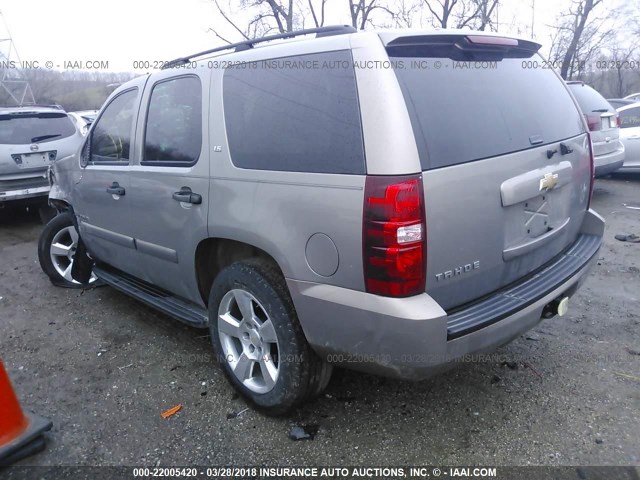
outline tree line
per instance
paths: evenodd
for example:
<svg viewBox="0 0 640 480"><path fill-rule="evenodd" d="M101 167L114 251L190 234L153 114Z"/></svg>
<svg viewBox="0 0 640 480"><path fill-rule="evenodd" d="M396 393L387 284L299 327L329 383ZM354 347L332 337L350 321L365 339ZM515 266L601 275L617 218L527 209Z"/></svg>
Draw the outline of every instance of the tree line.
<svg viewBox="0 0 640 480"><path fill-rule="evenodd" d="M20 72L20 78L28 82L37 104L60 105L67 111L90 110L99 109L112 91L120 85L138 75L131 73L115 73L99 71L68 70L64 71L41 69L25 69ZM0 105L15 105L15 102L7 89L23 89L21 85L7 82L0 91ZM5 72L0 69L0 79L7 73L13 78L18 78L15 72ZM21 95L14 95L19 99Z"/></svg>
<svg viewBox="0 0 640 480"><path fill-rule="evenodd" d="M523 2L519 0L239 0L225 0L212 0L222 22L209 29L222 41L230 43L244 39L248 40L270 34L290 32L299 29L325 26L327 6L341 7L348 12L343 21L360 30L372 28L451 28L485 31L510 31L526 37L532 36L535 12L535 0ZM557 12L555 23L546 26L551 37L535 39L550 46L549 50L541 53L549 60L549 64L557 67L564 80L582 80L593 85L607 97L620 97L640 90L640 3L609 0L572 0ZM516 5L530 7L531 17L506 17L505 12ZM220 30L230 30L236 34L231 38L222 34Z"/></svg>

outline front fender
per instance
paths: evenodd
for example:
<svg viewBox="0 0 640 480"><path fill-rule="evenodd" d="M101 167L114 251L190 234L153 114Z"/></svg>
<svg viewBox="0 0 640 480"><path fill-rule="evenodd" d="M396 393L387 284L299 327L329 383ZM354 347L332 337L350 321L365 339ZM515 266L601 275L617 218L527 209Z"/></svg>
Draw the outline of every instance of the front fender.
<svg viewBox="0 0 640 480"><path fill-rule="evenodd" d="M51 188L49 195L49 204L53 206L59 205L62 202L68 205L73 205L73 196L74 186L78 181L81 174L76 159L76 155L72 155L56 161L49 169L48 175Z"/></svg>

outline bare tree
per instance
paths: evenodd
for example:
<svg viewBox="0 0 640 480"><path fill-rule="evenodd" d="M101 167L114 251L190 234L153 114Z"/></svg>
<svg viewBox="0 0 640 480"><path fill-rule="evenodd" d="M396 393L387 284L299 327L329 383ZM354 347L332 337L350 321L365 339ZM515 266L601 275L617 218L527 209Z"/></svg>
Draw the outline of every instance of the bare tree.
<svg viewBox="0 0 640 480"><path fill-rule="evenodd" d="M372 22L370 16L375 9L381 8L380 1L378 0L349 0L349 6L352 26L357 29L363 30L366 26Z"/></svg>
<svg viewBox="0 0 640 480"><path fill-rule="evenodd" d="M584 51L594 53L594 41L603 38L598 28L588 27L588 21L595 7L600 4L603 0L572 0L572 4L568 11L561 13L558 23L555 27L555 32L552 38L552 48L549 57L554 61L561 62L560 74L563 79L571 79L576 72L582 70L579 63L586 61Z"/></svg>
<svg viewBox="0 0 640 480"><path fill-rule="evenodd" d="M477 9L474 15L472 26L475 29L483 31L488 27L492 27L494 24L492 17L495 12L497 12L497 8L499 4L499 0L474 0L474 2L477 6Z"/></svg>
<svg viewBox="0 0 640 480"><path fill-rule="evenodd" d="M634 45L623 47L616 45L610 49L611 55L604 58L604 65L608 66L615 74L613 85L613 92L616 97L622 97L626 95L627 89L626 75L630 70L629 65L630 61L634 59L635 54L638 48Z"/></svg>
<svg viewBox="0 0 640 480"><path fill-rule="evenodd" d="M398 0L388 5L380 5L379 8L385 11L390 19L391 26L398 28L412 28L416 24L421 25L422 21L423 5L423 0Z"/></svg>
<svg viewBox="0 0 640 480"><path fill-rule="evenodd" d="M479 30L484 30L492 24L492 17L499 3L499 0L423 0L424 4L432 15L432 23L436 26L443 28L463 28L467 27Z"/></svg>
<svg viewBox="0 0 640 480"><path fill-rule="evenodd" d="M308 0L308 8L316 28L324 26L325 18L325 7L328 0L320 0L319 8L315 7L313 0Z"/></svg>
<svg viewBox="0 0 640 480"><path fill-rule="evenodd" d="M458 2L458 0L424 0L424 4L425 4L432 15L434 19L441 28L447 28L449 22L449 18L453 10Z"/></svg>
<svg viewBox="0 0 640 480"><path fill-rule="evenodd" d="M274 32L283 33L294 31L304 18L301 5L296 0L241 0L240 5L243 12L250 11L252 16L246 27L242 28L240 21L234 18L236 14L232 11L230 6L224 8L220 4L220 0L213 0L219 14L233 29L245 39L251 39L267 35ZM208 29L224 41L230 41L220 35L217 29L212 27ZM324 5L327 0L321 0L321 18L324 23ZM314 9L314 20L316 20Z"/></svg>

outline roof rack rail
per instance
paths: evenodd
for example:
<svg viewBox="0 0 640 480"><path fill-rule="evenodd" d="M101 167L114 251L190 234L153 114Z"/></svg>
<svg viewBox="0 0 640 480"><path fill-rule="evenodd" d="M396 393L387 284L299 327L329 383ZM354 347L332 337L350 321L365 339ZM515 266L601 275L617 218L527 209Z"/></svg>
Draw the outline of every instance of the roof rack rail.
<svg viewBox="0 0 640 480"><path fill-rule="evenodd" d="M306 29L266 36L260 38L247 40L215 48L172 60L163 65L162 69L172 68L189 63L192 59L204 56L209 54L226 50L235 49L235 51L241 51L249 49L257 44L274 40L292 38L299 36L316 34L316 38L327 36L346 34L358 32L355 28L349 25L337 25Z"/></svg>

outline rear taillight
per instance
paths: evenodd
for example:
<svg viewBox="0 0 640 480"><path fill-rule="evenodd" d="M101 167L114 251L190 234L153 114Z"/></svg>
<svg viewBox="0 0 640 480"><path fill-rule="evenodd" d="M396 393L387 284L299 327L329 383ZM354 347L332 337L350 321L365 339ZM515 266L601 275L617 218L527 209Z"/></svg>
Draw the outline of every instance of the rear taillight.
<svg viewBox="0 0 640 480"><path fill-rule="evenodd" d="M584 114L588 127L589 131L597 131L601 129L601 117L600 115L588 114Z"/></svg>
<svg viewBox="0 0 640 480"><path fill-rule="evenodd" d="M621 119L619 114L620 113L616 114L616 125L619 129L621 126Z"/></svg>
<svg viewBox="0 0 640 480"><path fill-rule="evenodd" d="M590 184L589 194L589 198L587 208L589 210L592 197L595 179L595 165L594 160L593 147L591 137L589 133L587 133L587 138L589 150L590 169L591 173Z"/></svg>
<svg viewBox="0 0 640 480"><path fill-rule="evenodd" d="M424 292L426 271L426 228L422 178L420 174L408 176L370 176L366 177L363 219L363 260L366 291L375 294L394 297L406 297Z"/></svg>

